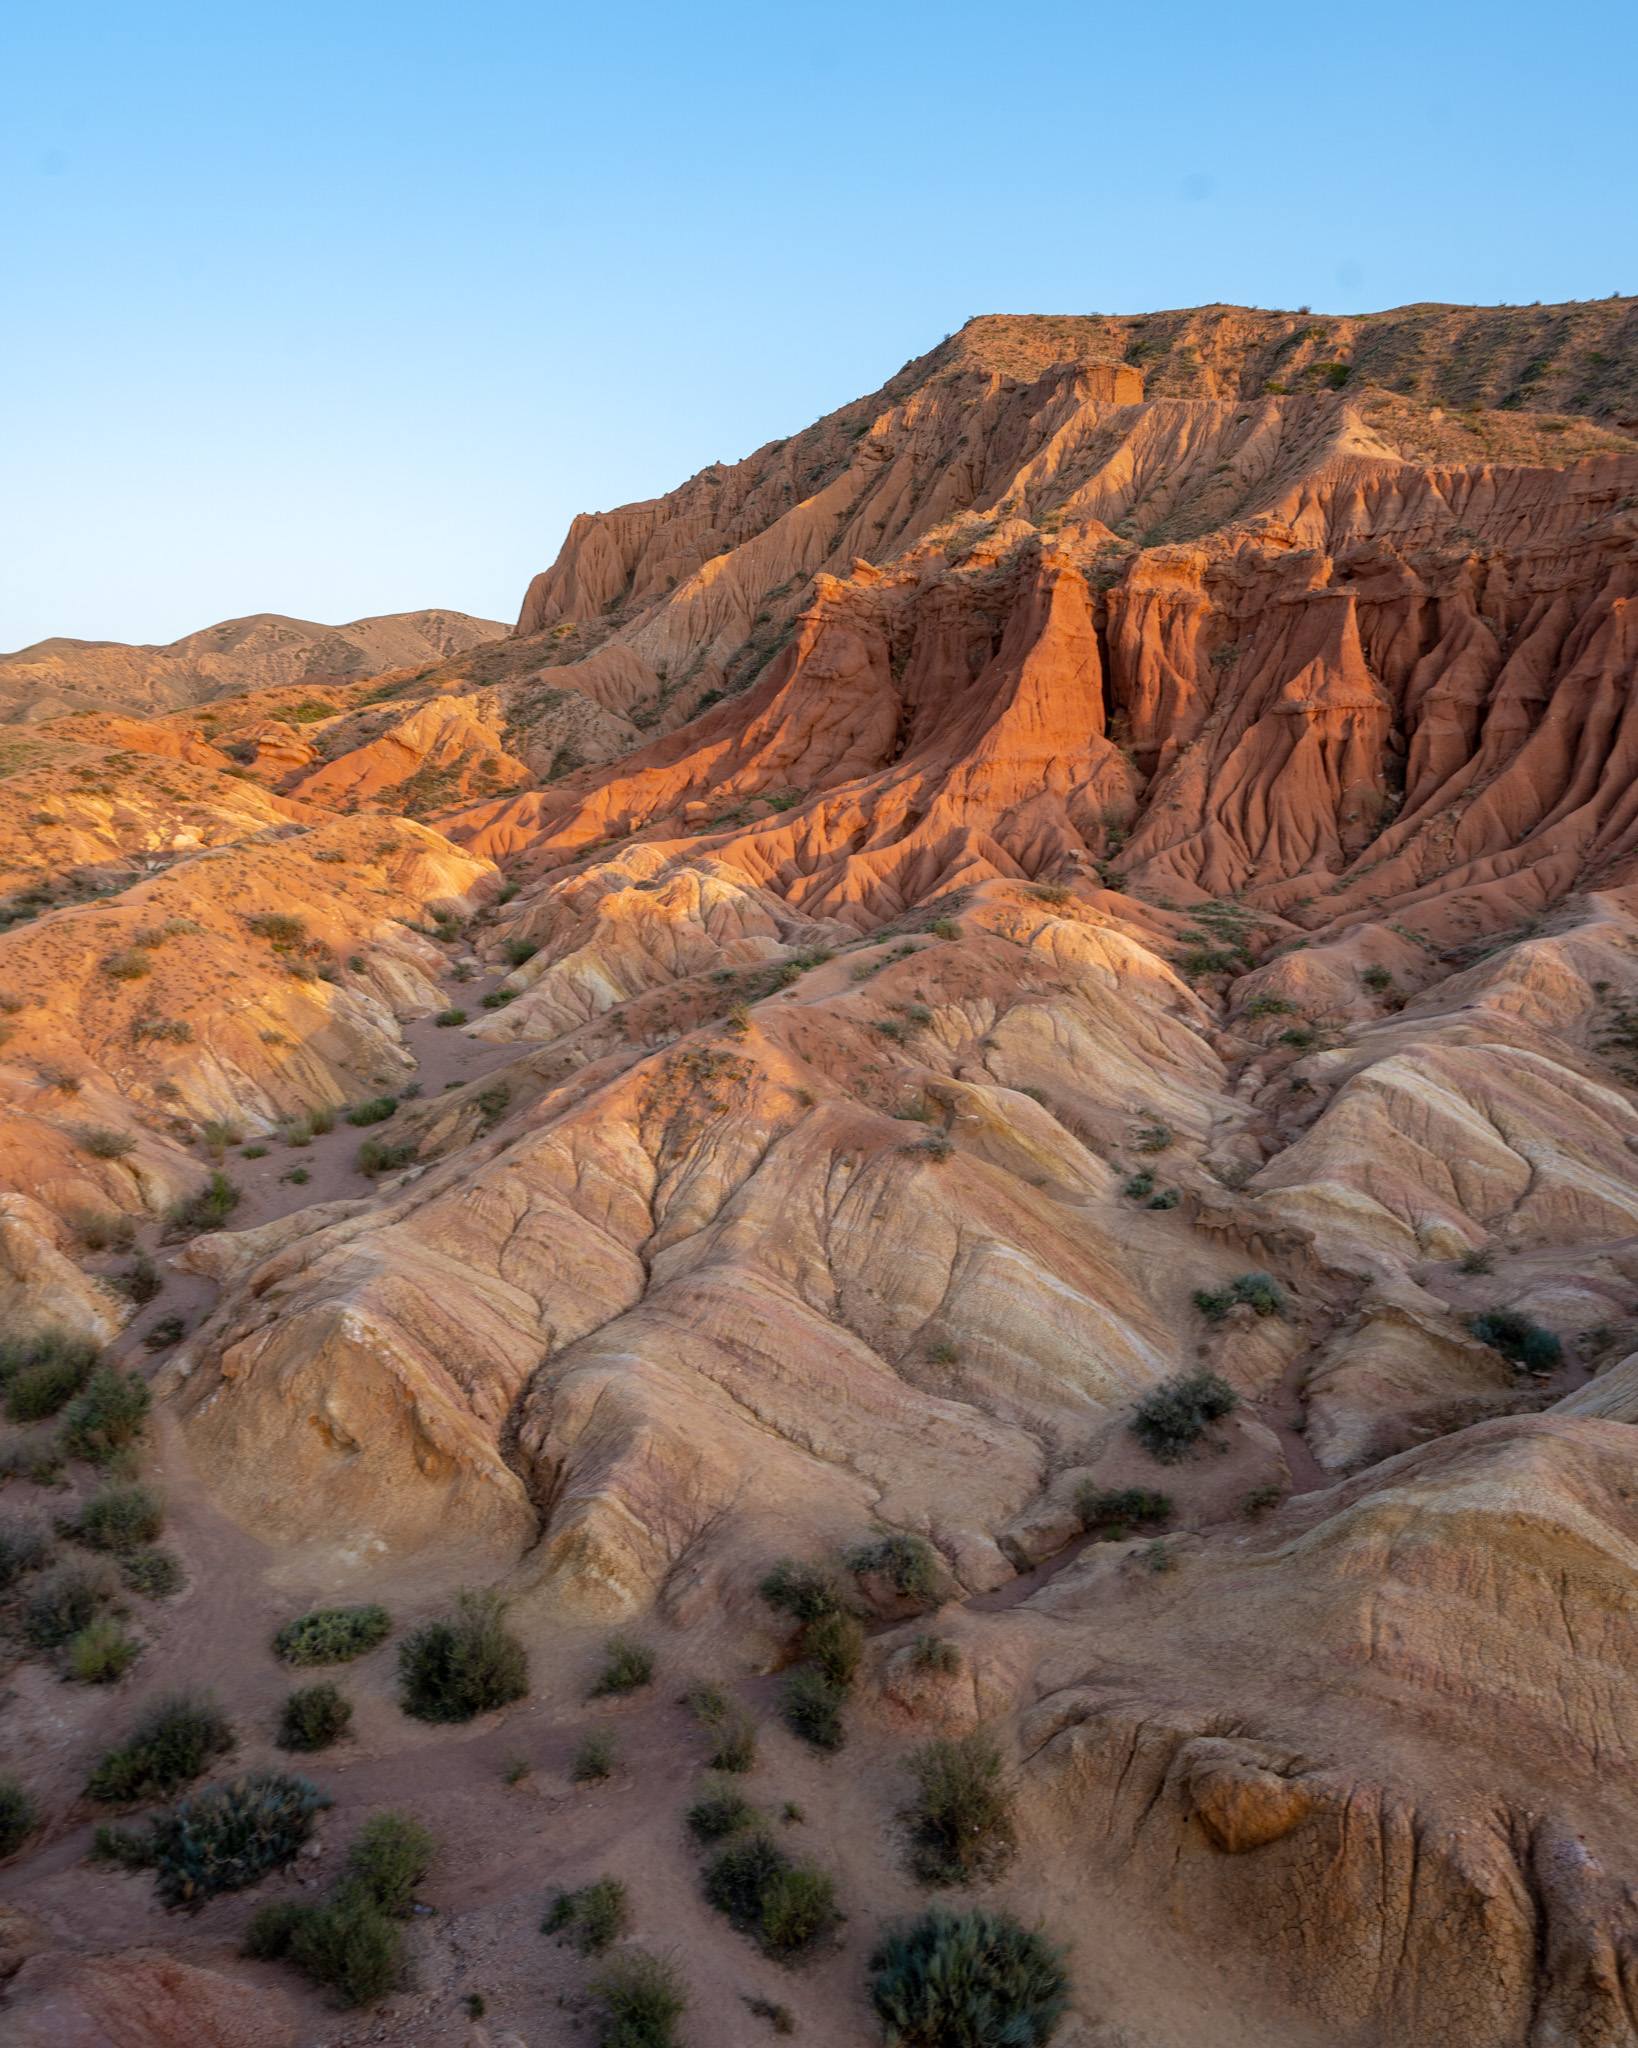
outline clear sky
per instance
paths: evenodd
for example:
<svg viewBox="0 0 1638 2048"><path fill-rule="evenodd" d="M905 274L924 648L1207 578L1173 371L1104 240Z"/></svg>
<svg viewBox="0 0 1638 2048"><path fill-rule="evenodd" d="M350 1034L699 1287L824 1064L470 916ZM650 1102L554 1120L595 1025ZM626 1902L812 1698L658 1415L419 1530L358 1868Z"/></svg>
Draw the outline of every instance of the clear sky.
<svg viewBox="0 0 1638 2048"><path fill-rule="evenodd" d="M1522 303L1638 292L1638 7L1595 0L1547 13L1509 1L1245 10L1215 4L1006 6L885 0L869 6L460 4L17 0L2 26L0 317L0 648L54 634L161 642L225 617L266 609L331 621L436 603L508 620L575 513L662 492L711 459L733 459L868 389L977 311L1135 311L1213 301L1359 311L1419 300Z"/></svg>

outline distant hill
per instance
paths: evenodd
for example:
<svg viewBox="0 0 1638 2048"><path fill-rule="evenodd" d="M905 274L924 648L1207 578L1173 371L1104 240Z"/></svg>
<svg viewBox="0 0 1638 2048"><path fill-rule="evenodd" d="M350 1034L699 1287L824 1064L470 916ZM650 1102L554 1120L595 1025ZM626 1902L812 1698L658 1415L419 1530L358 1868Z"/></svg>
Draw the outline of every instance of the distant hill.
<svg viewBox="0 0 1638 2048"><path fill-rule="evenodd" d="M434 607L331 626L276 614L259 614L215 624L162 647L54 637L0 658L0 723L33 722L88 708L150 715L220 697L324 676L350 679L445 660L506 633L504 624Z"/></svg>

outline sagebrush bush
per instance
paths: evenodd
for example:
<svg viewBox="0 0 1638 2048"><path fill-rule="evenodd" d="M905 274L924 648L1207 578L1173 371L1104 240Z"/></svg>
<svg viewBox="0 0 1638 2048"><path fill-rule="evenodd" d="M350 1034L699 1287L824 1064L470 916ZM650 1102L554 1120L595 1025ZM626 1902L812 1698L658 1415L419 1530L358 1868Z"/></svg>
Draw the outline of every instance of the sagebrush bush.
<svg viewBox="0 0 1638 2048"><path fill-rule="evenodd" d="M220 1892L239 1889L292 1862L312 1832L316 1815L333 1802L307 1780L265 1769L199 1791L150 1821L149 1857L156 1871L159 1898L167 1906L195 1909Z"/></svg>
<svg viewBox="0 0 1638 2048"><path fill-rule="evenodd" d="M862 1623L850 1612L836 1611L807 1626L803 1638L803 1648L823 1677L838 1688L850 1688L857 1674L865 1646L865 1633Z"/></svg>
<svg viewBox="0 0 1638 2048"><path fill-rule="evenodd" d="M392 1118L399 1106L399 1098L395 1096L383 1096L359 1103L346 1112L346 1122L356 1127L364 1127Z"/></svg>
<svg viewBox="0 0 1638 2048"><path fill-rule="evenodd" d="M1211 1371L1202 1370L1173 1377L1161 1383L1140 1401L1130 1426L1146 1449L1161 1463L1176 1463L1201 1437L1210 1423L1231 1414L1239 1406L1239 1397L1233 1388Z"/></svg>
<svg viewBox="0 0 1638 2048"><path fill-rule="evenodd" d="M440 1848L437 1837L406 1813L395 1810L374 1815L349 1848L345 1884L363 1893L378 1910L394 1918L408 1918L414 1903L414 1892L429 1872Z"/></svg>
<svg viewBox="0 0 1638 2048"><path fill-rule="evenodd" d="M988 1731L978 1729L960 1737L930 1741L907 1756L906 1766L918 1786L917 1796L905 1815L912 1838L911 1865L922 1882L956 1885L994 1874L1010 1857L1016 1845L1012 1791L1006 1779L1001 1749Z"/></svg>
<svg viewBox="0 0 1638 2048"><path fill-rule="evenodd" d="M627 1694L650 1684L654 1675L655 1658L653 1650L639 1639L626 1634L618 1634L609 1638L605 1646L606 1665L592 1688L591 1697Z"/></svg>
<svg viewBox="0 0 1638 2048"><path fill-rule="evenodd" d="M834 1879L810 1863L796 1863L760 1828L735 1836L704 1870L704 1887L708 1901L743 1930L755 1933L769 1952L786 1957L811 1944L837 1920Z"/></svg>
<svg viewBox="0 0 1638 2048"><path fill-rule="evenodd" d="M373 2003L397 1986L403 1967L401 1932L397 1924L362 1897L343 1891L319 1908L310 1908L290 1925L289 1958L332 1993L343 2008L351 2008Z"/></svg>
<svg viewBox="0 0 1638 2048"><path fill-rule="evenodd" d="M1081 1483L1075 1494L1075 1509L1085 1529L1102 1531L1111 1540L1121 1540L1129 1526L1159 1523L1170 1516L1174 1506L1172 1498L1164 1493L1136 1488L1104 1490L1088 1479Z"/></svg>
<svg viewBox="0 0 1638 2048"><path fill-rule="evenodd" d="M599 2024L599 2048L675 2048L677 2023L690 2002L680 1973L672 1957L657 1957L639 1949L629 1949L613 1956L588 1987L601 2009Z"/></svg>
<svg viewBox="0 0 1638 2048"><path fill-rule="evenodd" d="M19 1849L32 1831L37 1822L37 1807L31 1795L16 1777L7 1776L0 1779L0 1858L8 1857Z"/></svg>
<svg viewBox="0 0 1638 2048"><path fill-rule="evenodd" d="M822 1562L799 1562L787 1557L779 1561L760 1583L759 1592L769 1605L803 1623L810 1623L847 1606L846 1593L834 1572Z"/></svg>
<svg viewBox="0 0 1638 2048"><path fill-rule="evenodd" d="M143 1711L118 1749L108 1752L93 1769L86 1784L86 1795L99 1802L124 1804L165 1798L209 1768L212 1761L232 1748L235 1738L230 1717L209 1695L183 1693L158 1698Z"/></svg>
<svg viewBox="0 0 1638 2048"><path fill-rule="evenodd" d="M839 1750L845 1739L843 1712L848 1696L846 1688L837 1685L816 1669L795 1672L787 1682L782 1699L782 1709L787 1725L797 1734L817 1748L827 1751Z"/></svg>
<svg viewBox="0 0 1638 2048"><path fill-rule="evenodd" d="M849 1551L847 1564L857 1576L870 1575L884 1577L901 1597L930 1602L936 1597L940 1575L939 1555L924 1537L897 1530Z"/></svg>
<svg viewBox="0 0 1638 2048"><path fill-rule="evenodd" d="M65 1648L69 1673L77 1681L92 1684L110 1684L118 1681L140 1654L139 1645L126 1635L119 1623L110 1616L101 1616L71 1638Z"/></svg>
<svg viewBox="0 0 1638 2048"><path fill-rule="evenodd" d="M107 1568L70 1562L45 1575L29 1589L22 1608L21 1623L26 1642L36 1650L57 1649L90 1626L111 1590Z"/></svg>
<svg viewBox="0 0 1638 2048"><path fill-rule="evenodd" d="M219 1229L242 1199L242 1190L221 1170L213 1170L204 1188L179 1199L168 1210L168 1221L174 1233L194 1235Z"/></svg>
<svg viewBox="0 0 1638 2048"><path fill-rule="evenodd" d="M685 1814L686 1824L697 1839L703 1842L720 1840L750 1827L756 1819L756 1809L735 1786L708 1783L701 1795Z"/></svg>
<svg viewBox="0 0 1638 2048"><path fill-rule="evenodd" d="M333 1682L322 1682L310 1687L293 1690L282 1703L276 1741L278 1746L292 1752L313 1753L328 1747L348 1732L354 1708Z"/></svg>
<svg viewBox="0 0 1638 2048"><path fill-rule="evenodd" d="M76 1134L76 1140L80 1148L92 1157L108 1160L123 1158L136 1149L137 1140L134 1135L104 1126L87 1125L80 1127Z"/></svg>
<svg viewBox="0 0 1638 2048"><path fill-rule="evenodd" d="M98 1465L106 1464L117 1452L136 1443L142 1434L151 1404L151 1392L139 1373L122 1373L109 1366L98 1366L64 1412L60 1443L65 1454Z"/></svg>
<svg viewBox="0 0 1638 2048"><path fill-rule="evenodd" d="M524 964L536 954L538 947L534 942L520 938L513 938L504 942L503 953L509 964L514 967Z"/></svg>
<svg viewBox="0 0 1638 2048"><path fill-rule="evenodd" d="M145 1485L109 1486L83 1503L77 1516L59 1525L62 1533L91 1548L125 1554L153 1541L163 1530L165 1518L164 1502L155 1490Z"/></svg>
<svg viewBox="0 0 1638 2048"><path fill-rule="evenodd" d="M617 1758L617 1743L612 1733L605 1730L595 1730L586 1734L578 1746L571 1764L571 1780L576 1783L596 1783L606 1781L612 1774Z"/></svg>
<svg viewBox="0 0 1638 2048"><path fill-rule="evenodd" d="M871 1998L891 2048L1045 2048L1067 2010L1070 1987L1062 1950L1009 1917L980 1911L957 1917L935 1909L912 1924L887 1928L871 1960Z"/></svg>
<svg viewBox="0 0 1638 2048"><path fill-rule="evenodd" d="M560 1944L572 1942L582 1955L602 1954L625 1930L629 1920L628 1888L622 1879L607 1876L576 1891L559 1891L541 1924L541 1933L560 1935Z"/></svg>
<svg viewBox="0 0 1638 2048"><path fill-rule="evenodd" d="M8 1339L0 1344L0 1386L4 1391L6 1418L15 1423L37 1421L55 1414L85 1387L97 1364L97 1347L59 1332L46 1332L27 1339Z"/></svg>
<svg viewBox="0 0 1638 2048"><path fill-rule="evenodd" d="M272 1640L273 1653L292 1666L324 1665L350 1661L377 1647L389 1635L391 1624L387 1609L373 1604L351 1607L314 1610L284 1625Z"/></svg>
<svg viewBox="0 0 1638 2048"><path fill-rule="evenodd" d="M51 1539L43 1526L29 1520L9 1516L0 1519L0 1590L7 1589L26 1573L43 1569L53 1554Z"/></svg>
<svg viewBox="0 0 1638 2048"><path fill-rule="evenodd" d="M1289 1304L1285 1291L1270 1274L1260 1271L1253 1271L1239 1276L1218 1292L1197 1289L1193 1298L1195 1306L1211 1321L1222 1321L1237 1304L1249 1305L1259 1317L1287 1316Z"/></svg>
<svg viewBox="0 0 1638 2048"><path fill-rule="evenodd" d="M289 1957L296 1930L316 1910L313 1906L293 1899L271 1901L258 1909L248 1924L240 1952L251 1959L271 1961L283 1960Z"/></svg>
<svg viewBox="0 0 1638 2048"><path fill-rule="evenodd" d="M754 1716L743 1704L735 1701L714 1728L714 1738L707 1761L711 1768L742 1775L749 1772L755 1767L758 1738L758 1725Z"/></svg>
<svg viewBox="0 0 1638 2048"><path fill-rule="evenodd" d="M373 1177L405 1167L416 1159L420 1142L414 1139L393 1143L367 1138L358 1148L356 1159L357 1171L362 1175Z"/></svg>
<svg viewBox="0 0 1638 2048"><path fill-rule="evenodd" d="M466 1720L525 1696L529 1688L527 1651L503 1624L508 1603L495 1593L460 1594L456 1614L423 1626L403 1642L399 1654L403 1711L419 1719L438 1722Z"/></svg>
<svg viewBox="0 0 1638 2048"><path fill-rule="evenodd" d="M167 1599L182 1587L182 1569L168 1550L128 1550L119 1563L119 1574L135 1594L140 1592L144 1599Z"/></svg>
<svg viewBox="0 0 1638 2048"><path fill-rule="evenodd" d="M1524 1313L1507 1307L1495 1307L1470 1316L1466 1320L1468 1329L1482 1342L1497 1350L1508 1360L1533 1372L1548 1373L1558 1367L1562 1357L1561 1340Z"/></svg>

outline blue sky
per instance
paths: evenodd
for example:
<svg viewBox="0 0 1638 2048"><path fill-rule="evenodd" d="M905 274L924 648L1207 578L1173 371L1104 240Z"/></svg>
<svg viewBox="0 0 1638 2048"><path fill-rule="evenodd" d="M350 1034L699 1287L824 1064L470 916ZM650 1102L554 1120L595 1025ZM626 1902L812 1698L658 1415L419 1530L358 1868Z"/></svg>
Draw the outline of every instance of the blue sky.
<svg viewBox="0 0 1638 2048"><path fill-rule="evenodd" d="M1498 303L1638 292L1637 126L1631 108L1638 9L1594 1L1549 17L1511 2L1245 12L1205 6L843 4L823 13L747 5L304 4L112 5L33 0L0 28L8 113L0 138L1 648L53 634L158 641L254 609L332 620L437 603L508 620L575 513L661 492L709 460L734 458L864 391L977 311L1134 311L1217 300L1350 311L1428 299Z"/></svg>

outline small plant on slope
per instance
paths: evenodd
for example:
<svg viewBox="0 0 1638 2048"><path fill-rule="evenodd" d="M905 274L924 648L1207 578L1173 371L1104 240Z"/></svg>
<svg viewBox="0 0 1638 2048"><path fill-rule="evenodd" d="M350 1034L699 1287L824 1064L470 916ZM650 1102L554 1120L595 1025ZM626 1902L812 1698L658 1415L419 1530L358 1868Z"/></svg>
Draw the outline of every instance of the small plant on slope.
<svg viewBox="0 0 1638 2048"><path fill-rule="evenodd" d="M888 1928L871 1959L870 1996L891 2048L1045 2048L1067 2010L1070 1987L1062 1950L1009 1917L977 1911L960 1917L935 1909L914 1923Z"/></svg>

